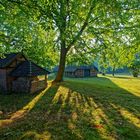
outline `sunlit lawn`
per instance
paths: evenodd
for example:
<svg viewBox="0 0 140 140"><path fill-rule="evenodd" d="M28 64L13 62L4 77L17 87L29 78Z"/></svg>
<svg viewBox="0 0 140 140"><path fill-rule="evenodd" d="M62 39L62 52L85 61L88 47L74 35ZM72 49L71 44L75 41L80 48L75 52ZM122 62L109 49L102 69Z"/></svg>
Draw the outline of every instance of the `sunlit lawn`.
<svg viewBox="0 0 140 140"><path fill-rule="evenodd" d="M0 111L2 111L0 114L0 139L5 140L47 140L51 139L56 140L77 140L75 139L84 140L99 140L103 139L112 140L116 139L125 140L140 140L140 78L123 77L119 77L113 78L110 76L105 77L92 78L78 79L74 79L66 78L64 82L59 85L51 86L45 91L38 94L30 95L24 94L18 95L14 94L10 95L0 95Z"/></svg>

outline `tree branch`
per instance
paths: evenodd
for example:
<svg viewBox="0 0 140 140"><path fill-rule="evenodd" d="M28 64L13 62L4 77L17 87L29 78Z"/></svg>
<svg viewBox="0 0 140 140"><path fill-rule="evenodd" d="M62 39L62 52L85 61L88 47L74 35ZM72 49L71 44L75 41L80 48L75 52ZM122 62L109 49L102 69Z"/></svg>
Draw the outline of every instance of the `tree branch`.
<svg viewBox="0 0 140 140"><path fill-rule="evenodd" d="M79 37L80 37L87 26L89 21L89 19L91 15L92 11L94 7L93 4L90 8L86 18L80 30L77 34L73 39L71 43L68 45L67 50L68 52L69 50L75 43Z"/></svg>

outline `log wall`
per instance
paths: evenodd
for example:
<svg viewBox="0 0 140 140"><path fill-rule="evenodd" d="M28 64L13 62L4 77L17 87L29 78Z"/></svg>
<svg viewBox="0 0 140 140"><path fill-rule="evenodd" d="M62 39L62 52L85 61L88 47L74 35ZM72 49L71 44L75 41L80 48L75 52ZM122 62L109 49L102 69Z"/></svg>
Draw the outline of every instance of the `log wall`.
<svg viewBox="0 0 140 140"><path fill-rule="evenodd" d="M90 72L90 76L93 77L97 77L97 71L95 69L91 69Z"/></svg>
<svg viewBox="0 0 140 140"><path fill-rule="evenodd" d="M6 77L6 70L4 69L0 69L0 92L8 91L7 90Z"/></svg>
<svg viewBox="0 0 140 140"><path fill-rule="evenodd" d="M18 78L18 79L12 82L12 90L13 92L22 93L28 93L30 90L30 80L27 78Z"/></svg>
<svg viewBox="0 0 140 140"><path fill-rule="evenodd" d="M22 93L34 93L42 90L46 88L47 86L46 80L32 80L32 78L18 78L18 79L12 82L12 90L13 92ZM35 79L34 77L33 79Z"/></svg>
<svg viewBox="0 0 140 140"><path fill-rule="evenodd" d="M79 69L75 71L75 77L84 77L84 70L80 69Z"/></svg>
<svg viewBox="0 0 140 140"><path fill-rule="evenodd" d="M30 93L34 93L42 90L46 88L47 86L47 84L45 80L40 80L42 81L32 81L31 84L30 89Z"/></svg>

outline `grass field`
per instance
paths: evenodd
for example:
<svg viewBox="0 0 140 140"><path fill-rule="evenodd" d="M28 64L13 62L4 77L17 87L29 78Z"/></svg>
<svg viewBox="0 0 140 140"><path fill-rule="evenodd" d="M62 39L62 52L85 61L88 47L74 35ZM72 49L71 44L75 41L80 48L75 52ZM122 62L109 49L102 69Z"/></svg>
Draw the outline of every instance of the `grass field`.
<svg viewBox="0 0 140 140"><path fill-rule="evenodd" d="M124 76L112 78L110 75L105 77L92 78L78 79L66 79L63 83L53 86L50 85L46 90L38 94L30 95L24 94L0 95L0 140L50 140L48 139L57 140L100 140L104 139L111 140L140 140L140 78L122 77Z"/></svg>

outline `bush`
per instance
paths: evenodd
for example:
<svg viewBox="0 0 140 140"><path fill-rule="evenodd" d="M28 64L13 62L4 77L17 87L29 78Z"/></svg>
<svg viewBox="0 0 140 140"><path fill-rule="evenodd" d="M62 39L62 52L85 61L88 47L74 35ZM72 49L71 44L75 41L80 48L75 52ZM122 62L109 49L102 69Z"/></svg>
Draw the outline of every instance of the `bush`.
<svg viewBox="0 0 140 140"><path fill-rule="evenodd" d="M131 64L130 69L131 70L134 77L138 77L138 76L140 72L140 61L138 60L136 60Z"/></svg>

